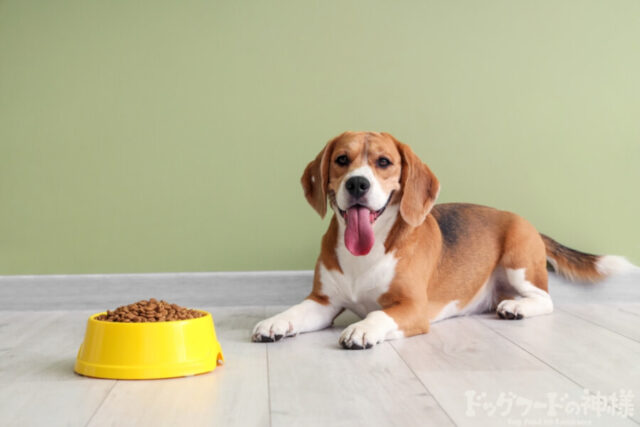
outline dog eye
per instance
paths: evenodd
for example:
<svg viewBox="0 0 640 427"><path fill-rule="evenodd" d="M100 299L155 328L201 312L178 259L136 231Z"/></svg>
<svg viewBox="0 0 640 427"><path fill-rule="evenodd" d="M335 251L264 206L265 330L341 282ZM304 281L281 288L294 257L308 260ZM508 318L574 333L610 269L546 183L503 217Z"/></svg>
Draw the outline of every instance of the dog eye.
<svg viewBox="0 0 640 427"><path fill-rule="evenodd" d="M381 168L385 168L392 164L391 163L391 162L388 158L384 157L380 157L377 161L377 165Z"/></svg>
<svg viewBox="0 0 640 427"><path fill-rule="evenodd" d="M346 166L349 164L349 160L347 156L345 155L340 155L342 156L338 156L335 161L338 165L342 166Z"/></svg>

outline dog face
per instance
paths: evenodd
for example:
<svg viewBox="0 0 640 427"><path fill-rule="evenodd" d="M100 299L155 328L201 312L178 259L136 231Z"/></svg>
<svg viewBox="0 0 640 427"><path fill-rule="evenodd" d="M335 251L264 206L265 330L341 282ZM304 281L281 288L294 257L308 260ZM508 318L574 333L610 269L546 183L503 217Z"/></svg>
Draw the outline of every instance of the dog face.
<svg viewBox="0 0 640 427"><path fill-rule="evenodd" d="M400 203L400 214L404 221L414 228L423 222L434 203L439 190L439 184L435 176L406 145L399 142L392 136L385 133L363 132L345 132L329 142L313 161L307 167L301 179L306 199L322 217L326 212L326 201L328 196L333 210L344 221L345 227L344 237L345 245L353 255L368 255L375 240L373 224L382 216L390 203ZM395 193L401 194L401 198L393 197Z"/></svg>
<svg viewBox="0 0 640 427"><path fill-rule="evenodd" d="M328 195L334 208L343 218L347 218L347 211L357 205L368 209L374 219L380 215L389 203L393 192L400 189L401 163L401 157L395 143L391 140L381 135L369 134L356 134L352 138L342 137L334 144L329 170Z"/></svg>

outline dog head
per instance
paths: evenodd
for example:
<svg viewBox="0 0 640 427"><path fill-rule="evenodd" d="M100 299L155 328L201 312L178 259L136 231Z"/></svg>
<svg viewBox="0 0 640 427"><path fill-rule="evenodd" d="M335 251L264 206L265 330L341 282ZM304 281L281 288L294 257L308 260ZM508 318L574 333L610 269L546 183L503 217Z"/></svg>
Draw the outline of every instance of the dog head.
<svg viewBox="0 0 640 427"><path fill-rule="evenodd" d="M399 142L392 136L386 133L362 132L345 132L327 143L325 147L306 168L301 179L306 199L322 218L326 214L328 197L332 208L345 225L344 240L347 248L353 255L367 255L375 242L374 227L375 222L384 215L389 205L399 203L400 216L409 226L416 227L424 221L436 200L439 190L439 182L433 173L413 152L407 145Z"/></svg>

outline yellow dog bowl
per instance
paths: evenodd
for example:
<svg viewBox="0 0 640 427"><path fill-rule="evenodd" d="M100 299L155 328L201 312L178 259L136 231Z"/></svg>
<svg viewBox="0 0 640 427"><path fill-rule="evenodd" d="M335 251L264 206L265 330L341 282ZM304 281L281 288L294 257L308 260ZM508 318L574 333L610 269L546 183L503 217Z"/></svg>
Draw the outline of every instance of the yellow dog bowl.
<svg viewBox="0 0 640 427"><path fill-rule="evenodd" d="M198 318L185 320L147 323L127 323L100 321L95 318L103 313L98 313L90 316L82 345L79 349L74 371L82 375L99 378L122 379L152 379L178 377L200 374L214 370L218 364L224 362L221 347L216 337L213 320L210 314L205 312L205 316Z"/></svg>

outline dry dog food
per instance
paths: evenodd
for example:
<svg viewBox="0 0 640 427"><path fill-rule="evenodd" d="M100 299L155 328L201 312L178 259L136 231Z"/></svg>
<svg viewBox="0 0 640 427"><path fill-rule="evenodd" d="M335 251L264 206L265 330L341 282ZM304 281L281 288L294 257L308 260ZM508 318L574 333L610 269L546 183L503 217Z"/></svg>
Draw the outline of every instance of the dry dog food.
<svg viewBox="0 0 640 427"><path fill-rule="evenodd" d="M112 311L109 311L95 318L98 320L115 322L136 323L173 321L191 319L202 317L205 313L195 310L168 303L162 300L159 301L154 298L147 300L143 300L124 306L119 307Z"/></svg>

